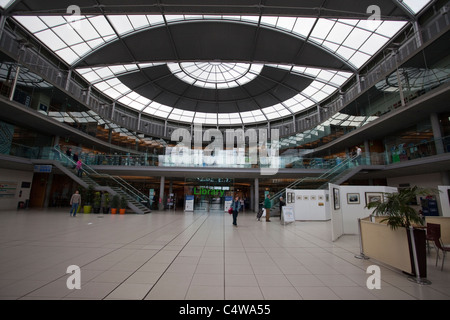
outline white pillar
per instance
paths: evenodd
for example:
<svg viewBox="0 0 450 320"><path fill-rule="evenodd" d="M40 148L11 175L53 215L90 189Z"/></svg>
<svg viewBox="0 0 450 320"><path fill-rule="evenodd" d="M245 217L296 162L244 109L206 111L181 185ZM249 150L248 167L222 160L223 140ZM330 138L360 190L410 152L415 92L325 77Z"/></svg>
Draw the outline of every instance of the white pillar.
<svg viewBox="0 0 450 320"><path fill-rule="evenodd" d="M431 113L430 117L435 144L437 154L441 154L445 152L444 149L443 141L442 140L442 136L439 119L437 113Z"/></svg>
<svg viewBox="0 0 450 320"><path fill-rule="evenodd" d="M164 210L164 192L165 178L166 177L162 176L160 182L160 191L159 196L160 202L158 202L158 209L160 210Z"/></svg>
<svg viewBox="0 0 450 320"><path fill-rule="evenodd" d="M254 189L254 202L255 206L254 211L257 212L259 211L259 179L257 178L255 178Z"/></svg>

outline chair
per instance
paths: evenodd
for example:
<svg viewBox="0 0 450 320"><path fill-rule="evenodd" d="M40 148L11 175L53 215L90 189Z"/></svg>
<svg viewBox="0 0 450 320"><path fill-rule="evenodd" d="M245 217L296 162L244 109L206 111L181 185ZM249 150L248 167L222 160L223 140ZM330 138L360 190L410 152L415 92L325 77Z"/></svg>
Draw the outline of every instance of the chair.
<svg viewBox="0 0 450 320"><path fill-rule="evenodd" d="M439 251L440 249L443 253L441 272L443 269L446 252L450 252L450 247L446 247L442 244L441 235L441 228L440 224L427 223L427 240L433 241L436 247L437 252L436 263L436 267L438 262L439 256Z"/></svg>

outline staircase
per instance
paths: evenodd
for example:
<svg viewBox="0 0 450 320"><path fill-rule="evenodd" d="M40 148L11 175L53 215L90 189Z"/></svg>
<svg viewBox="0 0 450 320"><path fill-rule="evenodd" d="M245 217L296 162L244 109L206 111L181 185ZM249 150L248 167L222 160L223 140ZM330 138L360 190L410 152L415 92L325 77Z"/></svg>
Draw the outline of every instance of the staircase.
<svg viewBox="0 0 450 320"><path fill-rule="evenodd" d="M113 176L106 174L100 174L87 165L83 164L83 173L82 177L78 177L74 172L75 163L73 159L69 157L58 149L54 148L52 153L56 154L53 164L78 183L85 188L92 186L97 191L106 191L112 196L117 195L125 197L128 203L127 205L134 213L141 214L146 214L151 213L150 209L141 203L141 201L146 201L149 203L150 198L138 190L121 178L117 176Z"/></svg>

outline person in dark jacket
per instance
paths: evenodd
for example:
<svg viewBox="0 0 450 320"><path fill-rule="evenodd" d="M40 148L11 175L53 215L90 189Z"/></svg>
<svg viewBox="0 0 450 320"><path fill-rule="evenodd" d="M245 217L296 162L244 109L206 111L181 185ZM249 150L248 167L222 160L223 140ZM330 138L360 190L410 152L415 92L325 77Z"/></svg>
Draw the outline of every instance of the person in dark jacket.
<svg viewBox="0 0 450 320"><path fill-rule="evenodd" d="M284 201L283 197L281 197L279 198L280 202L280 218L281 220L282 212L282 207L286 205L285 201Z"/></svg>
<svg viewBox="0 0 450 320"><path fill-rule="evenodd" d="M241 208L241 204L240 200L238 196L236 196L231 205L231 207L233 211L232 216L233 214L233 224L236 228L237 226L237 217L239 212Z"/></svg>
<svg viewBox="0 0 450 320"><path fill-rule="evenodd" d="M264 203L264 207L266 212L266 222L270 222L270 215L271 203L270 196L271 195L267 194L267 198L266 196Z"/></svg>

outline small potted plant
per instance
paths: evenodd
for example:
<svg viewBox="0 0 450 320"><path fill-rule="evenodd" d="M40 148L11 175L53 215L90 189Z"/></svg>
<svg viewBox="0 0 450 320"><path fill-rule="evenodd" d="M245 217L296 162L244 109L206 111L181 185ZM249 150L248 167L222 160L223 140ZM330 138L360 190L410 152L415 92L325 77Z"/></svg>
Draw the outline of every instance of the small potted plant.
<svg viewBox="0 0 450 320"><path fill-rule="evenodd" d="M93 186L91 185L89 185L87 189L85 191L85 200L86 205L84 205L83 209L85 214L87 214L91 213L92 209L93 202L94 198L94 193L95 191Z"/></svg>
<svg viewBox="0 0 450 320"><path fill-rule="evenodd" d="M126 209L128 205L128 201L127 201L126 197L122 196L120 200L120 214L124 214L126 213Z"/></svg>
<svg viewBox="0 0 450 320"><path fill-rule="evenodd" d="M111 214L116 214L118 209L120 205L120 196L116 194L116 195L113 196L111 204Z"/></svg>

